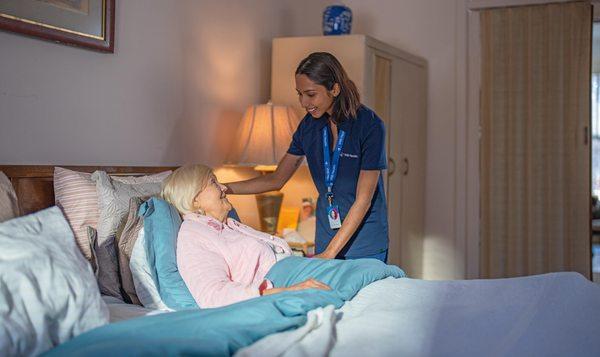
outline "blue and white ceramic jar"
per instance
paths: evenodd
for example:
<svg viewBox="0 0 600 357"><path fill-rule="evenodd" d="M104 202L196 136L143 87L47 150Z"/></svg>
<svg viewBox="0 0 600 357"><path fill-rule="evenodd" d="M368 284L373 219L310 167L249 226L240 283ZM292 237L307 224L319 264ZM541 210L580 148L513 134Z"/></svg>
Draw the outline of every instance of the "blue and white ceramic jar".
<svg viewBox="0 0 600 357"><path fill-rule="evenodd" d="M351 30L352 20L352 12L350 8L344 5L333 5L326 7L323 13L323 34L327 36L328 35L341 35L350 34Z"/></svg>

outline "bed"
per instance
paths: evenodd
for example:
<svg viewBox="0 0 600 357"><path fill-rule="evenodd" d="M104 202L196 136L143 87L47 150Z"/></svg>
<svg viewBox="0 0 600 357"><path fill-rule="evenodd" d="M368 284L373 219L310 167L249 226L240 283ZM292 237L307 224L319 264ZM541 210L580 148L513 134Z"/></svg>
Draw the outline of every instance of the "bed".
<svg viewBox="0 0 600 357"><path fill-rule="evenodd" d="M600 287L577 273L560 272L541 275L507 279L454 281L429 281L381 276L360 286L347 300L321 296L317 293L264 297L218 309L207 309L166 312L125 303L113 297L103 296L101 300L109 313L109 323L92 329L46 352L50 355L102 355L107 353L126 354L130 353L164 355L191 354L235 354L241 356L315 355L350 356L354 355L391 356L399 355L416 356L476 356L487 355L498 356L565 355L592 356L600 354ZM0 166L0 170L10 178L18 197L22 214L36 212L54 204L52 180L53 166ZM100 169L114 174L155 173L173 168L159 167L79 167L71 169L88 172ZM194 326L186 331L177 329L182 326Z"/></svg>

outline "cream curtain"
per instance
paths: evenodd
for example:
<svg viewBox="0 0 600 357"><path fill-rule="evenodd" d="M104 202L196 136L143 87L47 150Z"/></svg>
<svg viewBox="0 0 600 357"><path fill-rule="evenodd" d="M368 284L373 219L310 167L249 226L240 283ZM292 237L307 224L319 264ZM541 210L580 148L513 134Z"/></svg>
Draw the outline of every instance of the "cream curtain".
<svg viewBox="0 0 600 357"><path fill-rule="evenodd" d="M564 3L484 10L480 12L482 64L481 81L481 133L480 150L481 224L480 275L484 278L510 277L558 271L577 271L589 278L591 261L590 240L590 161L589 132L590 99L591 7L588 2Z"/></svg>

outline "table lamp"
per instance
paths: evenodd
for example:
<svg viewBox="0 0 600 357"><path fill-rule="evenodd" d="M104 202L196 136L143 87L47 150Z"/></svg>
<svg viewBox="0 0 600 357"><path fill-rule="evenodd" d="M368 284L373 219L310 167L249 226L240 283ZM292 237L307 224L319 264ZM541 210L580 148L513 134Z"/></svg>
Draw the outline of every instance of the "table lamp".
<svg viewBox="0 0 600 357"><path fill-rule="evenodd" d="M247 109L240 123L230 152L226 160L227 165L246 167L252 167L263 174L275 171L279 161L284 155L289 147L294 132L300 121L292 107L272 104L269 100L268 104L252 105ZM283 198L283 194L279 190L255 195L258 207L261 230L275 235L280 210Z"/></svg>

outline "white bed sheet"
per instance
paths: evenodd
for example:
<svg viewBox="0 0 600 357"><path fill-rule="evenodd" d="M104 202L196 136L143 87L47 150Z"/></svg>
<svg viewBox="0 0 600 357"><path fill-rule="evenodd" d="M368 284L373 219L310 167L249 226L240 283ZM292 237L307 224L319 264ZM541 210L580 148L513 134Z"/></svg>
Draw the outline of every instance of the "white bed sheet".
<svg viewBox="0 0 600 357"><path fill-rule="evenodd" d="M158 314L168 312L164 310L159 310L149 309L142 306L131 304L126 303L119 299L111 296L102 295L102 299L106 304L109 310L109 322L111 323L130 319L145 316Z"/></svg>
<svg viewBox="0 0 600 357"><path fill-rule="evenodd" d="M238 356L310 356L330 355L335 356L531 356L600 356L600 287L576 273L554 273L542 275L509 279L454 281L431 281L389 278L369 285L339 310L318 309L310 313L307 325L302 329L271 335L238 352Z"/></svg>

